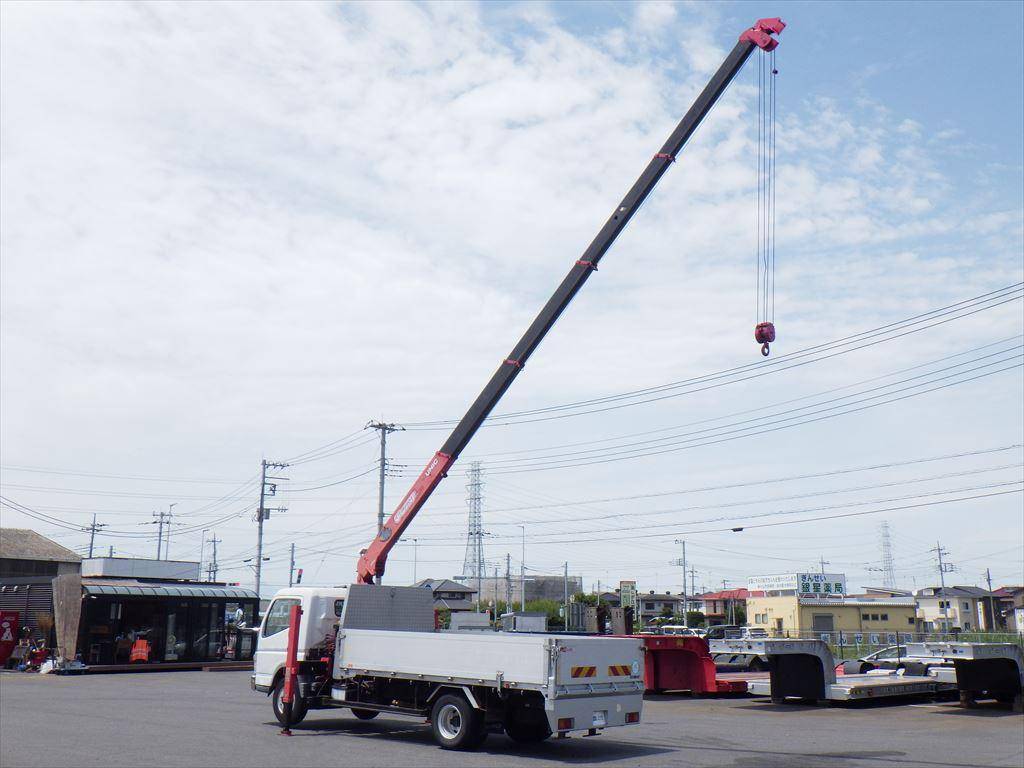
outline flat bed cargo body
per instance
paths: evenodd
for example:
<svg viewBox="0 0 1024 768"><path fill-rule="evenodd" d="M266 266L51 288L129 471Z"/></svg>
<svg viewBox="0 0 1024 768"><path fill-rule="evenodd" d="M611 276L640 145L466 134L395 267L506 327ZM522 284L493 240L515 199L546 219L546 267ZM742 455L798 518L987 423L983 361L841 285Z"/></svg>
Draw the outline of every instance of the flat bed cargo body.
<svg viewBox="0 0 1024 768"><path fill-rule="evenodd" d="M471 632L460 633L406 632L341 629L338 635L335 672L336 680L367 673L409 679L425 679L548 691L554 696L569 695L575 691L642 692L641 641L631 639L550 635L525 633Z"/></svg>

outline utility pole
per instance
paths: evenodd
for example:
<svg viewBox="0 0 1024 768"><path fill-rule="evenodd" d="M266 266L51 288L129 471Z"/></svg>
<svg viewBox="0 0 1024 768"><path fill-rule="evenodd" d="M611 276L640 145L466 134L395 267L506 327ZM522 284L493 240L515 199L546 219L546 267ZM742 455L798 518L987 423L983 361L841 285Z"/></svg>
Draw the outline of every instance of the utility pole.
<svg viewBox="0 0 1024 768"><path fill-rule="evenodd" d="M262 564L263 560L263 537L264 521L269 519L271 511L284 512L285 508L266 508L266 496L276 496L277 484L272 482L268 484L268 480L284 480L288 478L267 476L267 469L283 469L290 465L280 462L271 462L264 459L261 462L261 476L259 504L255 517L258 527L257 552L255 570L255 591L258 598L260 594Z"/></svg>
<svg viewBox="0 0 1024 768"><path fill-rule="evenodd" d="M825 572L825 566L831 563L829 561L825 561L822 555L820 558L820 572L823 576Z"/></svg>
<svg viewBox="0 0 1024 768"><path fill-rule="evenodd" d="M169 546L171 530L171 520L173 507L177 505L177 503L170 503L167 514L167 523L166 540L164 548L164 559L169 560Z"/></svg>
<svg viewBox="0 0 1024 768"><path fill-rule="evenodd" d="M937 554L938 568L940 579L940 608L942 612L943 620L943 632L949 632L948 602L945 592L945 581L944 579L945 573L953 571L953 565L944 561L943 556L948 555L948 551L942 548L938 540L935 548L931 550Z"/></svg>
<svg viewBox="0 0 1024 768"><path fill-rule="evenodd" d="M676 539L674 543L682 545L682 553L681 564L683 572L683 625L688 627L688 622L687 618L688 610L687 575L686 548L686 540Z"/></svg>
<svg viewBox="0 0 1024 768"><path fill-rule="evenodd" d="M104 524L98 524L97 521L96 515L94 512L92 524L85 529L90 531L90 538L88 554L89 559L93 557L94 542L96 531L107 526Z"/></svg>
<svg viewBox="0 0 1024 768"><path fill-rule="evenodd" d="M992 583L990 571L990 568L986 568L986 579L989 593L988 598L989 610L988 615L986 618L986 630L990 632L994 631L996 622L995 611L994 598L992 594Z"/></svg>
<svg viewBox="0 0 1024 768"><path fill-rule="evenodd" d="M418 556L418 538L411 538L414 546L414 559L413 580L413 584L417 583Z"/></svg>
<svg viewBox="0 0 1024 768"><path fill-rule="evenodd" d="M108 556L112 558L114 555L114 548L111 544L109 547Z"/></svg>
<svg viewBox="0 0 1024 768"><path fill-rule="evenodd" d="M569 602L568 579L568 563L565 562L564 567L563 588L564 610L564 629L569 630Z"/></svg>
<svg viewBox="0 0 1024 768"><path fill-rule="evenodd" d="M385 423L371 420L364 429L369 428L378 430L380 435L379 499L378 510L378 533L383 527L385 519L384 502L385 480L387 463L386 450L387 435L396 431L404 431L404 427L390 423Z"/></svg>
<svg viewBox="0 0 1024 768"><path fill-rule="evenodd" d="M216 533L214 531L214 535L211 541L213 548L212 560L208 568L208 581L215 582L219 568L217 558L217 544L222 541L216 537Z"/></svg>
<svg viewBox="0 0 1024 768"><path fill-rule="evenodd" d="M525 614L526 608L525 575L525 550L526 546L525 529L525 525L520 525L522 532L522 550L520 576L521 604L521 609Z"/></svg>
<svg viewBox="0 0 1024 768"><path fill-rule="evenodd" d="M690 570L691 583L690 584L690 592L689 594L695 598L697 594L695 579L696 577L696 571L695 567L691 567Z"/></svg>
<svg viewBox="0 0 1024 768"><path fill-rule="evenodd" d="M163 529L165 513L161 512L158 513L154 511L151 516L158 518L158 534L157 551L156 560L161 560L163 537Z"/></svg>
<svg viewBox="0 0 1024 768"><path fill-rule="evenodd" d="M295 546L294 541L290 547L290 557L289 578L288 585L290 589L293 585L293 577L295 566Z"/></svg>
<svg viewBox="0 0 1024 768"><path fill-rule="evenodd" d="M506 586L506 613L512 613L512 598L511 575L511 564L510 554L506 553L506 572L505 576Z"/></svg>

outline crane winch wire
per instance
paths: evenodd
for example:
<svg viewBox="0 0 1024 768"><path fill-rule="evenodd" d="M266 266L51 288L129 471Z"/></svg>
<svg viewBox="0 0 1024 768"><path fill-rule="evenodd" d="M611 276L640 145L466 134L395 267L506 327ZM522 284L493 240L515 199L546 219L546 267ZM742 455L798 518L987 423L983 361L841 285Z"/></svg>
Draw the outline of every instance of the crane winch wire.
<svg viewBox="0 0 1024 768"><path fill-rule="evenodd" d="M775 50L761 50L757 67L752 68L758 91L757 137L756 244L755 249L756 261L755 340L760 343L762 356L769 356L770 344L776 337L774 322L775 306L776 176L776 79L778 72L775 62Z"/></svg>

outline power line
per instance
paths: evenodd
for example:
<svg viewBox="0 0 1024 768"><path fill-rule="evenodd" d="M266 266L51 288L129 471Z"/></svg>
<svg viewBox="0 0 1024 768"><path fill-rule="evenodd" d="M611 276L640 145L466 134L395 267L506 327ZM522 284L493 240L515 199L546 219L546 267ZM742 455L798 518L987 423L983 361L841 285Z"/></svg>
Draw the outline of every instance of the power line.
<svg viewBox="0 0 1024 768"><path fill-rule="evenodd" d="M918 332L1023 298L1022 288L1024 281L1009 286L934 310L828 342L811 346L766 362L760 361L696 377L676 381L652 387L534 409L493 415L488 419L494 427L494 422L578 408L640 397L692 385L705 383L756 369L760 372L742 380L796 367L787 363L821 352L828 352L836 348L849 346L851 351L862 349L912 333ZM408 429L440 429L455 424L459 420L447 419L405 423ZM798 363L802 365L833 357L836 353ZM917 326L912 330L880 339L876 337ZM655 398L617 407L627 407L665 398ZM595 409L569 415L581 415L612 409ZM515 423L528 423L545 419L531 419ZM866 344L865 339L877 339ZM933 323L936 318L947 318ZM513 423L505 421L501 425Z"/></svg>

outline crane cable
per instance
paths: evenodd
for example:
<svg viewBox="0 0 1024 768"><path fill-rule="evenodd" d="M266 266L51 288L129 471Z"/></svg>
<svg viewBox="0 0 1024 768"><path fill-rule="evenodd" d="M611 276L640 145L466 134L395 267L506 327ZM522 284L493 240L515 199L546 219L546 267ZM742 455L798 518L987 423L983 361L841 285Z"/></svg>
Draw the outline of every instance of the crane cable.
<svg viewBox="0 0 1024 768"><path fill-rule="evenodd" d="M756 288L755 339L761 346L762 356L769 356L771 343L776 337L774 322L775 307L776 197L776 132L775 128L776 108L776 89L775 82L778 71L775 64L775 50L761 52L755 74L758 86L757 147Z"/></svg>

